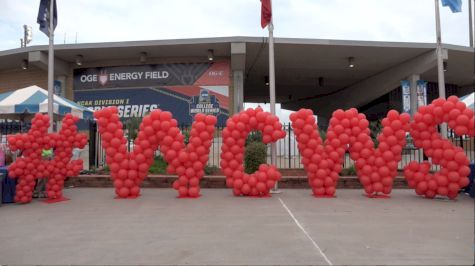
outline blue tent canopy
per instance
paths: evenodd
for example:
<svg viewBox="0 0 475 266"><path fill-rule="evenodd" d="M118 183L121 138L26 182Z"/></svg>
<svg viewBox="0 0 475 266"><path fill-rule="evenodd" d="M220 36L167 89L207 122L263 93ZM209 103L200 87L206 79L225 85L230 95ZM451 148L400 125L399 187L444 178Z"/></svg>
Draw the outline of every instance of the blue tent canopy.
<svg viewBox="0 0 475 266"><path fill-rule="evenodd" d="M475 93L471 93L471 94L466 95L460 98L461 101L465 103L468 108L475 109L475 103L474 105L475 99Z"/></svg>
<svg viewBox="0 0 475 266"><path fill-rule="evenodd" d="M0 117L5 118L16 118L18 115L40 113L48 113L48 92L45 90L37 86L31 86L25 88L0 94ZM54 95L53 112L57 115L63 115L70 113L82 119L93 119L93 111L74 102L56 95Z"/></svg>

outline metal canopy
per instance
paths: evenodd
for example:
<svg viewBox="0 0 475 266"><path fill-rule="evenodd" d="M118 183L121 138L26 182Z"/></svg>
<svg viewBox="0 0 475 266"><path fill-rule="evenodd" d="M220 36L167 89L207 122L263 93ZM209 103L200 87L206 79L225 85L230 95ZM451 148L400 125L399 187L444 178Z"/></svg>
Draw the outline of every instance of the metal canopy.
<svg viewBox="0 0 475 266"><path fill-rule="evenodd" d="M354 85L378 75L383 72L435 50L435 43L410 43L332 40L280 38L275 38L276 85L277 103L293 102L283 106L293 110L301 107L311 108L317 111L321 108L312 105L314 101L295 101L301 98L310 97L320 98L350 88ZM244 98L245 102L268 102L269 92L264 80L268 72L268 48L267 38L255 37L223 37L216 38L121 42L55 45L55 58L73 66L77 54L83 55L84 65L100 63L105 60L111 64L138 63L140 52L147 52L147 58L174 62L196 60L207 60L207 49L213 49L215 58L231 58L231 43L246 43L244 75L245 75ZM446 73L446 83L455 84L460 87L473 89L474 51L469 47L450 45L442 46L448 50L448 69ZM21 60L28 60L29 51L47 51L47 46L32 46L30 47L0 51L0 72L16 68L21 71ZM435 66L421 73L421 78L428 81L437 82L437 72ZM356 67L348 68L348 57L354 57ZM370 95L362 95L368 102L377 97L374 93ZM323 77L323 85L318 82L318 77ZM395 77L401 79L406 77Z"/></svg>

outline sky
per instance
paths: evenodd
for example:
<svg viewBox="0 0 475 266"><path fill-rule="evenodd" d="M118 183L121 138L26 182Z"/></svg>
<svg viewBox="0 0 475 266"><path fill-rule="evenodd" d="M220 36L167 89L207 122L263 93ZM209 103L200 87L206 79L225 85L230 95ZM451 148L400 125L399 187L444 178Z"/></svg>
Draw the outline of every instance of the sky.
<svg viewBox="0 0 475 266"><path fill-rule="evenodd" d="M260 28L260 0L68 0L57 0L58 12L58 25L55 31L55 44L124 41L216 37L239 36L268 36L268 31ZM435 43L435 16L433 0L273 0L274 35L278 37L328 39ZM23 37L23 24L31 25L33 29L33 40L29 45L48 45L48 38L39 31L36 21L40 0L0 0L0 51L20 47L19 39ZM448 7L441 7L442 42L446 43L469 46L468 0L463 0L462 13L452 13ZM290 111L282 109L277 104L277 114L287 122ZM269 105L260 104L264 109L269 110ZM258 105L248 103L245 107L254 107Z"/></svg>
<svg viewBox="0 0 475 266"><path fill-rule="evenodd" d="M57 0L59 21L55 33L55 43L75 43L77 38L77 43L189 38L239 36L267 36L268 32L260 28L260 0L87 0ZM435 42L434 0L273 0L275 30L274 35L278 37L357 40L417 42ZM0 0L0 51L20 47L20 39L23 35L23 24L33 26L33 41L28 45L44 45L48 43L47 37L39 31L36 19L40 0ZM442 41L446 43L469 46L468 15L468 1L463 0L463 13L452 13L448 7L441 7Z"/></svg>

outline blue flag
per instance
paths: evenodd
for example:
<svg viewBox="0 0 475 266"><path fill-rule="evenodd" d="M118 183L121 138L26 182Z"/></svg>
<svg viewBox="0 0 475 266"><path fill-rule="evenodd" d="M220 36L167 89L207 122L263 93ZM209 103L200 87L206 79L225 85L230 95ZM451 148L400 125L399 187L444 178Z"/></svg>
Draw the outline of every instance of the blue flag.
<svg viewBox="0 0 475 266"><path fill-rule="evenodd" d="M454 13L463 11L462 10L462 0L442 0L442 5L444 6L448 6L451 10Z"/></svg>
<svg viewBox="0 0 475 266"><path fill-rule="evenodd" d="M40 30L48 36L49 36L49 32L50 14L50 1L54 1L53 4L53 32L56 27L57 23L57 13L56 0L41 0L38 15L37 22L40 26Z"/></svg>

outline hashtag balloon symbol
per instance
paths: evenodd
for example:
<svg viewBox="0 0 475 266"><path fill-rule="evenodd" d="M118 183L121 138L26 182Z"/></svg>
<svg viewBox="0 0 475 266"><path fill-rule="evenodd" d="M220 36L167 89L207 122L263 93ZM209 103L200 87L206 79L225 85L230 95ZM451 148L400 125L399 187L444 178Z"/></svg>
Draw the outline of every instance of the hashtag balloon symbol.
<svg viewBox="0 0 475 266"><path fill-rule="evenodd" d="M63 119L61 130L57 133L48 133L50 122L48 116L37 113L32 120L32 125L30 129L27 133L13 135L8 137L8 142L9 146L12 151L20 151L20 157L8 167L9 177L19 179L16 187L15 202L22 203L26 203L31 202L36 179L47 179L46 192L49 201L58 201L65 200L63 193L64 181L66 177L77 176L82 169L83 163L81 159L75 160L71 160L73 148L83 148L87 143L87 135L78 133L76 124L79 119L68 113ZM49 150L54 149L54 158L43 158L42 154L44 150Z"/></svg>

